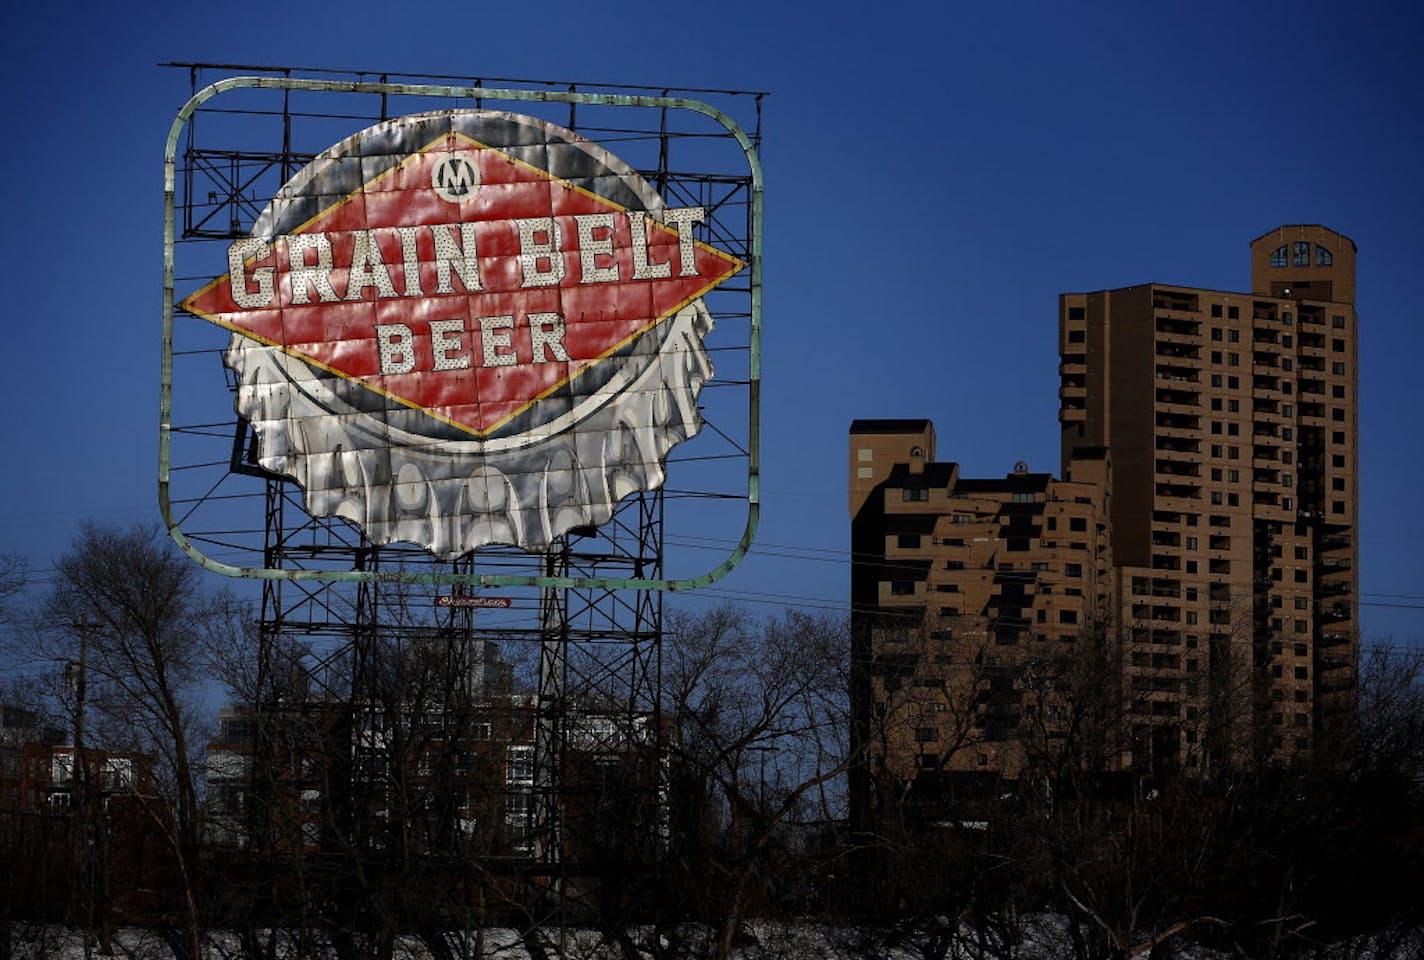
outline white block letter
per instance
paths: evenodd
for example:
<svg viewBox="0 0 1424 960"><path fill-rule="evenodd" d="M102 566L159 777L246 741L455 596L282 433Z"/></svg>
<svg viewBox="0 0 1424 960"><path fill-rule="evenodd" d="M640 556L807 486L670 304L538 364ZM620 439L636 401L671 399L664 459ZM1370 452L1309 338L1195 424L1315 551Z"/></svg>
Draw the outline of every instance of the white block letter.
<svg viewBox="0 0 1424 960"><path fill-rule="evenodd" d="M565 271L562 250L561 227L552 217L526 218L517 220L520 238L520 248L519 261L523 269L523 288L556 286L564 279ZM541 270L538 263L542 259L548 262L548 270ZM536 239L542 233L547 239L541 243Z"/></svg>
<svg viewBox="0 0 1424 960"><path fill-rule="evenodd" d="M459 319L431 320L430 326L434 359L433 369L437 371L470 368L470 355L462 352L461 335L463 331L463 321Z"/></svg>
<svg viewBox="0 0 1424 960"><path fill-rule="evenodd" d="M534 313L529 315L533 358L533 363L545 363L551 359L555 361L568 361L570 358L564 347L565 321L559 313Z"/></svg>
<svg viewBox="0 0 1424 960"><path fill-rule="evenodd" d="M270 266L254 268L250 278L246 275L245 262L249 258L259 261L271 256L271 247L261 239L253 237L236 240L228 249L228 260L230 287L235 304L246 309L254 309L270 306L274 297L274 268ZM257 292L251 292L248 287L249 279L257 284Z"/></svg>
<svg viewBox="0 0 1424 960"><path fill-rule="evenodd" d="M514 325L514 317L509 314L479 318L484 366L496 366L515 365L517 358L512 343L512 329Z"/></svg>
<svg viewBox="0 0 1424 960"><path fill-rule="evenodd" d="M413 347L413 334L411 328L404 324L375 324L380 355L380 371L382 375L405 374L413 370L416 362Z"/></svg>
<svg viewBox="0 0 1424 960"><path fill-rule="evenodd" d="M475 225L471 223L460 223L460 244L455 243L450 224L439 224L432 226L437 272L437 294L453 293L452 278L452 268L459 277L466 291L473 292L483 290L476 247Z"/></svg>
<svg viewBox="0 0 1424 960"><path fill-rule="evenodd" d="M339 300L330 282L329 275L333 268L331 242L325 234L296 234L288 237L289 274L292 290L292 303L297 305L310 303L308 286L314 286L319 300L323 302L333 302ZM316 251L317 261L314 265L307 263L306 254L310 251Z"/></svg>
<svg viewBox="0 0 1424 960"><path fill-rule="evenodd" d="M598 256L613 257L613 241L612 236L614 225L612 212L575 215L581 267L580 283L615 282L620 278L616 259L612 266L603 267L597 266ZM594 236L594 230L607 230L606 235L598 240Z"/></svg>

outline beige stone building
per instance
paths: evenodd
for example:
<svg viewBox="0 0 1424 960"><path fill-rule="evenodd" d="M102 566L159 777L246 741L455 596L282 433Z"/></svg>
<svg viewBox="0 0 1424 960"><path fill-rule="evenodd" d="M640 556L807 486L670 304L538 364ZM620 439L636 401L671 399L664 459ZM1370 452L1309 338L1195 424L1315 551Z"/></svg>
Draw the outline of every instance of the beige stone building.
<svg viewBox="0 0 1424 960"><path fill-rule="evenodd" d="M934 427L926 420L858 420L851 426L849 458L856 652L856 735L883 768L908 781L930 769L1017 772L1024 723L1051 726L1043 699L1031 696L1034 666L1090 639L1111 649L1122 706L1120 766L1205 772L1226 763L1272 764L1332 756L1353 702L1357 644L1357 524L1355 244L1323 226L1285 226L1252 241L1250 294L1155 283L1060 297L1062 480L1020 466L1001 479L963 479L956 464L936 460Z"/></svg>
<svg viewBox="0 0 1424 960"><path fill-rule="evenodd" d="M1020 464L1004 477L980 479L961 477L957 463L936 462L934 430L930 421L858 420L851 427L851 505L853 516L852 596L862 682L857 699L870 709L864 729L877 763L903 781L925 772L990 770L1015 775L1023 758L1019 722L1045 706L1029 691L1031 665L1070 654L1082 637L1100 629L1113 610L1111 547L1106 514L1111 467L1103 448L1080 448L1061 481Z"/></svg>
<svg viewBox="0 0 1424 960"><path fill-rule="evenodd" d="M1325 226L1282 226L1251 242L1251 294L1158 284L1060 297L1061 423L1064 462L1083 443L1104 445L1113 452L1112 541L1119 579L1119 616L1130 643L1130 684L1150 695L1136 722L1135 742L1149 741L1154 755L1180 756L1189 768L1248 756L1266 764L1331 751L1352 702L1357 644L1357 383L1354 242Z"/></svg>

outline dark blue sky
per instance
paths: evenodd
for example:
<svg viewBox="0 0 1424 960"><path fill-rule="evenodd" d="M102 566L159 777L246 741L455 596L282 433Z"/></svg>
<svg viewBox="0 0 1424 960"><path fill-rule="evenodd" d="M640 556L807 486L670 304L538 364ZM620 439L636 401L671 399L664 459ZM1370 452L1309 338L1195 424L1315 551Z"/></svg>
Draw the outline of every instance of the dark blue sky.
<svg viewBox="0 0 1424 960"><path fill-rule="evenodd" d="M1056 294L1157 280L1229 290L1248 287L1248 241L1280 223L1323 222L1359 244L1362 587L1367 603L1423 603L1424 568L1417 545L1424 541L1424 434L1415 410L1424 338L1411 298L1423 272L1424 14L1404 3L984 4L373 4L344 4L27 4L8 13L3 45L7 147L3 152L5 303L8 468L0 482L0 550L28 552L42 569L85 518L154 520L163 138L188 92L186 73L157 68L159 61L192 60L766 90L765 519L761 552L720 586L723 592L757 591L841 601L847 589L846 428L854 417L933 417L942 459L958 460L969 475L1005 473L1017 459L1057 472ZM1424 638L1424 610L1364 606L1365 631ZM788 558L776 543L841 552L839 562Z"/></svg>

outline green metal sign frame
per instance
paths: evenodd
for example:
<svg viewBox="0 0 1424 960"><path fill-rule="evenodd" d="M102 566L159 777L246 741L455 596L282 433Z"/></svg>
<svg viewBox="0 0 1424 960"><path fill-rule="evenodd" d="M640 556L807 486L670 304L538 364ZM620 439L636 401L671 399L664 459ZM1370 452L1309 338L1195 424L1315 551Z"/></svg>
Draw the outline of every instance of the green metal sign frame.
<svg viewBox="0 0 1424 960"><path fill-rule="evenodd" d="M159 417L158 500L164 523L173 539L189 557L208 570L230 577L341 582L371 581L482 586L618 589L681 591L706 586L722 578L740 562L752 544L760 516L759 466L761 343L763 175L753 141L737 123L717 108L695 99L462 86L332 81L239 75L212 84L197 92L179 111L171 127L164 156L164 226L161 384ZM583 578L479 574L429 573L241 567L223 563L204 554L182 531L170 499L170 456L172 419L176 157L181 134L198 109L207 101L224 92L244 88L314 91L442 98L583 104L686 110L702 114L722 125L737 141L746 156L751 177L750 335L749 356L747 519L738 544L719 565L701 576L681 579Z"/></svg>

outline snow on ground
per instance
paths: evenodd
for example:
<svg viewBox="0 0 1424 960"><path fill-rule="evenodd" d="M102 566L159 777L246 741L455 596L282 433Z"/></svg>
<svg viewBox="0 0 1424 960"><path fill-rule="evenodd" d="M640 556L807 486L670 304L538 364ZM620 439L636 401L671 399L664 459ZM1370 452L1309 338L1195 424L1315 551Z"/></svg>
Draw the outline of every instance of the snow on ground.
<svg viewBox="0 0 1424 960"><path fill-rule="evenodd" d="M992 937L982 942L973 931L963 927L951 943L934 942L924 928L895 930L810 924L749 922L732 950L732 960L920 960L933 957L955 960L1072 960L1073 952L1064 918L1052 914L1020 917L1017 941L1008 945ZM58 926L14 925L14 960L104 960L95 943L87 954L80 934ZM451 955L458 960L533 960L518 931L507 928L487 928L478 939L451 932L445 939ZM1401 942L1385 937L1365 938L1324 948L1314 955L1319 960L1421 960L1424 956L1424 931L1415 931ZM622 949L595 931L584 929L540 931L540 940L548 957L566 960L625 960ZM634 929L629 933L640 954L651 960L658 954L693 958L711 956L713 931L691 923L665 935L655 952L650 928ZM179 934L125 927L115 934L113 957L117 960L173 960ZM245 960L237 934L219 930L208 936L204 960ZM335 960L335 951L321 947L303 959L290 931L277 931L276 960ZM397 942L396 960L436 960L425 943L408 935ZM1231 960L1231 955L1188 943L1176 944L1175 960Z"/></svg>

